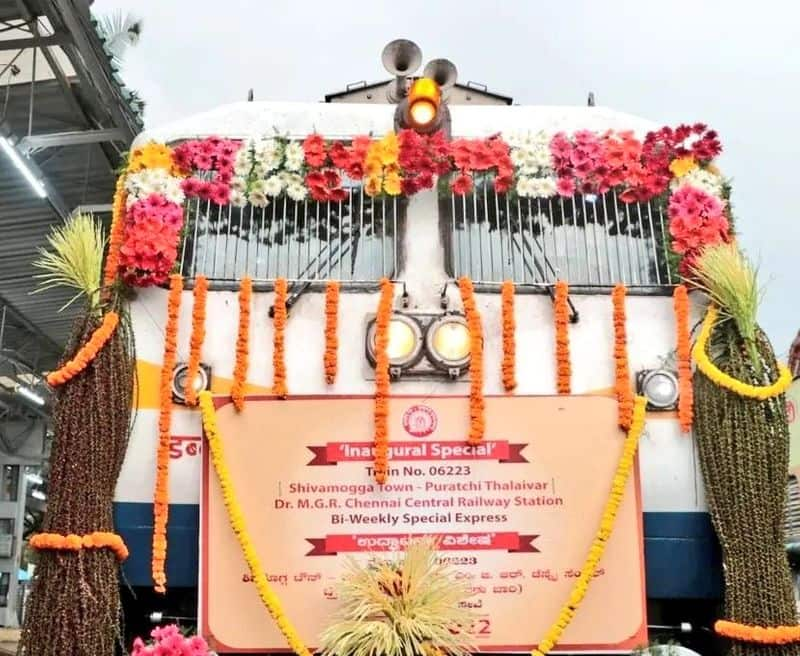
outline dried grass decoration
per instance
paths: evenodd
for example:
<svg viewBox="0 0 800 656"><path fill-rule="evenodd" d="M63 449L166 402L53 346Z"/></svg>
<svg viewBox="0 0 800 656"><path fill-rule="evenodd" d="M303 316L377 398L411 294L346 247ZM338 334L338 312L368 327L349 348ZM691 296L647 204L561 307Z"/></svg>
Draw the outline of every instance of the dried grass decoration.
<svg viewBox="0 0 800 656"><path fill-rule="evenodd" d="M789 454L789 436L785 397L781 394L761 399L742 395L718 383L699 366L693 378L695 408L693 425L711 518L722 548L725 577L725 615L731 624L769 629L797 626L793 582L784 551L783 527ZM699 257L695 275L699 285L719 309L720 317L708 339L708 357L716 369L745 385L761 386L778 378L779 368L769 341L756 322L759 294L755 270L732 243L706 249ZM728 636L734 639L731 653L735 656L795 654L798 648L759 643L757 633Z"/></svg>
<svg viewBox="0 0 800 656"><path fill-rule="evenodd" d="M127 446L131 419L131 403L135 360L129 319L120 299L112 293L101 301L98 291L101 281L103 240L98 226L90 217L76 216L57 229L50 241L50 250L35 263L44 273L45 286L61 285L75 289L85 305L66 348L62 364L74 357L102 325L104 315L115 311L120 323L85 367L57 388L53 418L54 438L51 452L48 505L42 528L44 534L65 536L71 542L79 535L83 546L95 545L94 535L113 535L112 504L117 480ZM30 598L27 603L19 653L40 656L76 654L112 655L121 637L117 548L109 542L108 548L54 549L55 541L43 538L46 548L37 554L37 565ZM101 248L95 249L81 246L94 241L98 234Z"/></svg>
<svg viewBox="0 0 800 656"><path fill-rule="evenodd" d="M467 581L456 580L450 569L439 562L435 539L429 538L411 539L404 552L395 560L375 559L363 564L351 558L339 587L340 608L333 623L324 630L320 637L321 656L435 656L467 656L476 649L468 630L476 617L464 602L471 595Z"/></svg>

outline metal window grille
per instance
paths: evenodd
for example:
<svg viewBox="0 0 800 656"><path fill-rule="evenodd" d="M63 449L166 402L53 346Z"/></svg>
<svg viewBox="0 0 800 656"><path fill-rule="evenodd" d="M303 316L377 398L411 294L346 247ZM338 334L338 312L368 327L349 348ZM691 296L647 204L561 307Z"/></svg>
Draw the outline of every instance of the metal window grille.
<svg viewBox="0 0 800 656"><path fill-rule="evenodd" d="M233 283L248 274L256 282L269 282L281 277L300 283L335 279L354 286L372 284L384 277L392 277L399 263L398 245L404 219L403 203L396 198L369 198L359 186L348 189L348 197L341 202L294 201L284 196L274 197L266 207L219 205L193 197L186 202L184 232L179 252L182 276L191 279L202 273L213 284Z"/></svg>
<svg viewBox="0 0 800 656"><path fill-rule="evenodd" d="M447 270L453 277L468 276L476 283L495 284L510 279L519 284L549 285L560 279L567 280L574 288L605 288L621 282L634 289L665 292L676 282L667 258L665 215L655 203L624 204L611 192L597 196L578 194L571 198L529 199L494 193L491 178L476 179L474 192L461 196L452 194L440 200L440 223L445 239Z"/></svg>

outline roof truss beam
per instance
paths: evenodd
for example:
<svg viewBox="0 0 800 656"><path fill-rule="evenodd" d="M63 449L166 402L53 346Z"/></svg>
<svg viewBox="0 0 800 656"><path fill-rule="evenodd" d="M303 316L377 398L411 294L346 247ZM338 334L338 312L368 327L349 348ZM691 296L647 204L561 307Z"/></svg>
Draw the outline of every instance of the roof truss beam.
<svg viewBox="0 0 800 656"><path fill-rule="evenodd" d="M32 153L55 147L82 145L126 140L128 135L126 130L119 128L105 128L107 129L85 130L63 132L26 136L20 140L19 147L25 153Z"/></svg>
<svg viewBox="0 0 800 656"><path fill-rule="evenodd" d="M14 39L0 40L0 51L20 50L37 47L64 46L70 42L69 37L65 34L57 34L42 36L36 36Z"/></svg>

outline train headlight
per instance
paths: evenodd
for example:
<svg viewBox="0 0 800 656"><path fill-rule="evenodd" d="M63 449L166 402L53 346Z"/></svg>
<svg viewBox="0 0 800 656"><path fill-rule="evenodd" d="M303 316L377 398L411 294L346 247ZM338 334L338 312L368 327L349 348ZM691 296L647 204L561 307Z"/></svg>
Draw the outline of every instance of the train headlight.
<svg viewBox="0 0 800 656"><path fill-rule="evenodd" d="M458 377L469 364L471 343L469 331L465 318L459 314L448 314L437 319L430 324L426 333L426 351L431 362L438 368L448 372L453 377Z"/></svg>
<svg viewBox="0 0 800 656"><path fill-rule="evenodd" d="M189 367L187 363L177 363L173 369L172 378L172 395L174 402L185 405L186 401L185 391L187 379L189 374ZM211 381L211 368L207 365L201 363L193 384L195 391L199 392L210 389Z"/></svg>
<svg viewBox="0 0 800 656"><path fill-rule="evenodd" d="M641 370L637 375L637 392L647 399L649 409L656 410L670 410L676 407L679 396L679 386L677 374L669 369Z"/></svg>
<svg viewBox="0 0 800 656"><path fill-rule="evenodd" d="M390 320L388 330L388 343L387 350L390 366L401 370L417 363L422 354L423 342L420 324L414 319L402 314L393 314ZM366 342L368 359L374 367L376 360L375 338L376 326L374 319L369 325Z"/></svg>

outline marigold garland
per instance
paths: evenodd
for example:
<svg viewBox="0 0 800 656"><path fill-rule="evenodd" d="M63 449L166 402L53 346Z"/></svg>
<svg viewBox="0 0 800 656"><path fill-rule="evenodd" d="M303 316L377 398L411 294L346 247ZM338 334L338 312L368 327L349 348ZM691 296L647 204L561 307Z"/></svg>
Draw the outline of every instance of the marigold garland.
<svg viewBox="0 0 800 656"><path fill-rule="evenodd" d="M286 616L279 599L270 586L252 540L246 527L242 510L236 498L231 479L225 459L224 448L217 424L212 396L209 391L202 391L199 396L199 400L204 431L208 443L211 459L218 476L223 500L228 514L230 523L240 545L260 598L293 651L299 656L311 656L311 652L306 647L291 622Z"/></svg>
<svg viewBox="0 0 800 656"><path fill-rule="evenodd" d="M768 645L782 645L800 642L800 626L785 626L767 627L742 624L726 620L718 620L714 626L715 632L721 636L738 641Z"/></svg>
<svg viewBox="0 0 800 656"><path fill-rule="evenodd" d="M630 427L633 409L633 394L631 389L630 374L627 347L625 300L627 290L623 284L617 284L612 291L614 333L615 393L618 404L618 417L620 427L626 430Z"/></svg>
<svg viewBox="0 0 800 656"><path fill-rule="evenodd" d="M785 392L792 383L792 373L786 366L778 364L780 375L774 383L766 386L755 386L736 379L717 368L709 358L706 349L711 333L718 317L718 309L711 305L708 310L699 335L692 351L692 355L700 371L717 385L744 397L760 400L764 400L775 397Z"/></svg>
<svg viewBox="0 0 800 656"><path fill-rule="evenodd" d="M250 308L252 293L252 279L248 275L240 281L239 300L239 319L234 372L231 394L232 401L237 410L241 411L244 407L244 393L249 365Z"/></svg>
<svg viewBox="0 0 800 656"><path fill-rule="evenodd" d="M193 294L192 323L192 330L190 340L190 351L184 390L186 405L197 406L197 390L193 384L199 373L202 354L202 348L205 338L206 307L208 290L208 280L203 274L196 276Z"/></svg>
<svg viewBox="0 0 800 656"><path fill-rule="evenodd" d="M100 531L81 536L75 534L63 535L56 533L39 533L32 536L29 541L30 546L37 550L56 550L79 551L85 548L109 548L121 562L128 558L129 552L121 536L111 532L98 532Z"/></svg>
<svg viewBox="0 0 800 656"><path fill-rule="evenodd" d="M277 397L285 398L287 394L285 355L285 330L287 319L287 308L286 304L288 288L286 278L278 278L275 283L275 295L273 321L274 333L273 368L274 372L273 392Z"/></svg>
<svg viewBox="0 0 800 656"><path fill-rule="evenodd" d="M388 473L388 422L390 381L388 347L389 338L388 333L392 310L394 295L394 285L389 279L383 278L380 282L380 298L375 323L375 388L374 411L374 478L378 484L383 485L386 481Z"/></svg>
<svg viewBox="0 0 800 656"><path fill-rule="evenodd" d="M116 279L119 266L120 249L124 239L127 194L125 190L125 175L124 173L117 178L112 207L112 217L106 261L104 269L103 284L104 289L110 287Z"/></svg>
<svg viewBox="0 0 800 656"><path fill-rule="evenodd" d="M339 294L340 286L338 281L329 281L326 286L325 309L325 341L324 362L325 380L328 385L332 385L335 381L338 368L338 341L337 330L338 326Z"/></svg>
<svg viewBox="0 0 800 656"><path fill-rule="evenodd" d="M557 390L559 394L571 394L571 373L570 350L568 326L569 318L568 291L568 284L564 281L557 281L555 286L554 305L554 311L556 342Z"/></svg>
<svg viewBox="0 0 800 656"><path fill-rule="evenodd" d="M601 560L612 532L616 516L623 499L625 488L632 469L639 440L643 430L645 421L646 398L637 396L634 403L632 419L612 483L611 490L604 509L597 534L593 541L579 576L575 581L567 602L559 613L558 618L550 627L536 649L532 650L532 656L545 656L557 644L566 628L570 623L587 592L590 583Z"/></svg>
<svg viewBox="0 0 800 656"><path fill-rule="evenodd" d="M470 385L470 428L468 443L473 445L478 444L482 441L485 431L483 385L484 372L483 367L483 336L481 319L474 295L474 288L470 278L463 277L458 280L458 284L470 336L470 361L469 365Z"/></svg>
<svg viewBox="0 0 800 656"><path fill-rule="evenodd" d="M678 371L679 387L678 416L681 429L685 433L691 431L693 418L693 392L691 362L691 353L689 319L689 305L688 292L686 286L681 284L676 287L673 294L673 301L676 320L677 337L676 342L677 367Z"/></svg>
<svg viewBox="0 0 800 656"><path fill-rule="evenodd" d="M169 508L169 455L171 432L172 398L172 374L176 360L178 323L183 280L179 274L173 274L170 278L170 282L163 362L160 377L160 402L158 426L159 436L157 451L157 466L153 505L154 519L152 549L152 575L156 592L166 593L166 578L165 567L167 551L166 531Z"/></svg>
<svg viewBox="0 0 800 656"><path fill-rule="evenodd" d="M110 311L103 318L101 325L96 329L89 340L80 348L75 357L64 364L61 368L48 374L46 379L48 384L52 386L59 386L70 380L83 371L95 358L99 352L112 336L119 323L119 317L116 312Z"/></svg>
<svg viewBox="0 0 800 656"><path fill-rule="evenodd" d="M516 367L515 357L516 353L515 334L516 328L514 310L514 301L515 287L513 281L507 280L503 283L501 292L502 304L503 357L502 364L502 380L505 391L510 392L514 390L517 384L515 375Z"/></svg>

